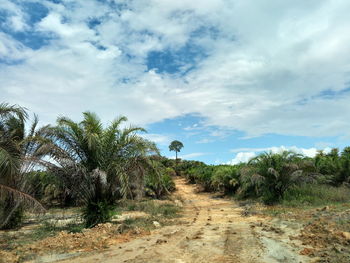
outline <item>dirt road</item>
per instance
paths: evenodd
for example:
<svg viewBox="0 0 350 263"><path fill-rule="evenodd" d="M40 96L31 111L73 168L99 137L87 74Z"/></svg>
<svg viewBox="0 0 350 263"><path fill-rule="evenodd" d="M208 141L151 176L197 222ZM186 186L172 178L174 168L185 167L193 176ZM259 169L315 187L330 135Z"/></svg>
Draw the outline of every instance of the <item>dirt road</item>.
<svg viewBox="0 0 350 263"><path fill-rule="evenodd" d="M265 219L252 216L243 218L241 208L231 200L213 197L213 195L204 193L195 193L195 187L185 183L184 179L178 178L176 182L177 190L175 194L183 201L184 210L183 223L176 225L160 228L154 231L150 235L138 238L127 243L123 243L104 252L82 256L61 262L71 263L102 262L106 263L111 262L148 262L200 263L207 262L242 262L247 263L264 262L268 263L279 262L306 262L308 261L297 253L298 248L292 248L280 237L276 238L272 233L264 234L253 224L261 223L266 225Z"/></svg>

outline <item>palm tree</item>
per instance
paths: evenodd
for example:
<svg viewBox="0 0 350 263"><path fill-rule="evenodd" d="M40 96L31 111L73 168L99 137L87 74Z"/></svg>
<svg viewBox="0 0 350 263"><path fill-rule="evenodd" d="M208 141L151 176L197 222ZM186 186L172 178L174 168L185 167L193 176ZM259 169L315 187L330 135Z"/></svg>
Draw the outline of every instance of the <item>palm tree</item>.
<svg viewBox="0 0 350 263"><path fill-rule="evenodd" d="M66 117L60 117L57 121L57 126L47 129L47 133L46 137L51 140L51 156L58 165L54 166L55 171L65 178L65 185L69 192L82 200L85 204L85 218L88 226L92 226L96 224L107 220L109 211L109 206L117 199L121 197L133 197L130 184L133 175L144 176L144 168L148 166L147 156L156 153L158 154L158 150L154 143L148 141L137 135L138 132L145 132L143 128L131 126L122 129L120 125L128 119L123 116L119 117L112 122L108 127L104 128L102 123L95 113L87 112L83 112L83 121L78 123Z"/></svg>
<svg viewBox="0 0 350 263"><path fill-rule="evenodd" d="M326 154L321 151L316 156L314 161L318 171L321 174L326 178L325 182L333 184L334 186L338 186L342 184L346 184L349 185L350 181L350 147L345 147L340 155L338 149L332 149L330 153Z"/></svg>
<svg viewBox="0 0 350 263"><path fill-rule="evenodd" d="M313 179L310 173L307 177L303 177L304 170L312 170L309 163L303 160L302 156L293 152L288 151L284 151L281 153L263 153L249 161L248 166L241 169L241 186L239 192L246 196L262 196L266 204L270 204L279 201L283 196L286 190L290 188L293 185L307 179Z"/></svg>
<svg viewBox="0 0 350 263"><path fill-rule="evenodd" d="M183 143L177 140L174 140L174 142L173 140L169 146L169 150L171 151L175 151L176 156L175 161L175 169L176 175L179 175L179 172L177 167L178 161L178 156L177 158L178 151L179 153L184 146L185 145L181 144Z"/></svg>
<svg viewBox="0 0 350 263"><path fill-rule="evenodd" d="M169 150L171 151L175 151L176 155L176 163L178 159L177 157L177 153L181 151L181 149L185 146L182 144L183 143L177 140L174 140L174 142L173 140L169 146Z"/></svg>
<svg viewBox="0 0 350 263"><path fill-rule="evenodd" d="M34 166L38 164L45 154L41 147L42 143L40 139L40 135L42 129L37 130L38 118L34 115L34 120L28 134L25 131L25 125L28 115L25 109L16 105L10 105L3 102L0 106L0 194L2 197L0 201L2 204L0 214L0 228L6 228L15 227L21 220L24 205L39 209L44 210L41 204L28 193L28 187L25 176Z"/></svg>

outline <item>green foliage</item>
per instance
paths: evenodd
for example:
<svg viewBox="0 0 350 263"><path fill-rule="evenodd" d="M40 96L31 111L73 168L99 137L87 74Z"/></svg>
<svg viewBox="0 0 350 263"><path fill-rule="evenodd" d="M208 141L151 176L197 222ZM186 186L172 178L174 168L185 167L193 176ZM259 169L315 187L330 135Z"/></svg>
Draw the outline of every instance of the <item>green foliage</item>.
<svg viewBox="0 0 350 263"><path fill-rule="evenodd" d="M179 175L186 176L187 176L188 171L192 168L195 168L201 166L205 166L206 164L202 162L190 160L181 160L177 167L179 174ZM167 167L169 166L164 165ZM173 166L171 167L176 167L174 166Z"/></svg>
<svg viewBox="0 0 350 263"><path fill-rule="evenodd" d="M2 225L1 229L13 229L18 227L21 226L22 223L24 219L24 211L23 206L18 206L18 207L14 209L11 206L13 202L6 201L6 198L5 201L1 203L0 204L3 208L1 212L5 214L0 217L4 217L9 215L9 219L7 220L5 224Z"/></svg>
<svg viewBox="0 0 350 263"><path fill-rule="evenodd" d="M62 195L64 195L64 188L60 179L52 173L48 171L41 171L32 171L26 174L27 181L31 185L32 194L36 199L40 200L46 204L52 205L55 200L58 202L63 198Z"/></svg>
<svg viewBox="0 0 350 263"><path fill-rule="evenodd" d="M249 196L261 196L266 204L272 204L281 201L286 190L300 181L302 181L303 172L302 168L302 156L296 154L292 152L285 151L281 153L264 153L252 159L246 168L242 170L242 183L243 187L241 188L244 195ZM255 191L252 193L248 192L250 191Z"/></svg>
<svg viewBox="0 0 350 263"><path fill-rule="evenodd" d="M170 193L171 191L175 190L175 184L172 179L172 177L176 175L174 169L169 167L165 168L162 164L158 162L158 163L153 162L153 167L156 169L151 170L146 174L145 179L146 193L150 196L157 197L155 198L160 198L165 195Z"/></svg>
<svg viewBox="0 0 350 263"><path fill-rule="evenodd" d="M70 233L77 233L81 232L84 228L84 224L80 223L73 222L65 225L58 225L57 223L48 221L44 221L41 225L32 232L29 232L31 236L28 238L32 241L39 240L43 239L47 237L54 236L59 232L64 231L66 231Z"/></svg>
<svg viewBox="0 0 350 263"><path fill-rule="evenodd" d="M174 141L173 140L169 146L169 150L171 151L175 151L176 153L180 152L183 147L184 147L182 143L182 142L175 140Z"/></svg>
<svg viewBox="0 0 350 263"><path fill-rule="evenodd" d="M203 165L198 165L200 166L190 168L187 172L186 176L190 183L196 183L201 185L204 189L204 191L211 191L213 190L212 179L214 168L213 166Z"/></svg>
<svg viewBox="0 0 350 263"><path fill-rule="evenodd" d="M41 204L29 194L30 190L27 181L26 174L32 167L41 163L45 152L42 148L41 133L43 129L37 129L38 119L35 115L33 121L27 132L25 126L28 115L25 109L16 105L10 105L2 102L0 105L0 205L0 227L9 228L18 226L23 218L23 209L30 208L44 210Z"/></svg>
<svg viewBox="0 0 350 263"><path fill-rule="evenodd" d="M95 202L94 203L91 199L85 206L83 209L82 216L84 220L85 224L86 227L90 228L96 226L97 224L104 223L110 220L114 213L114 208L109 202L104 200Z"/></svg>
<svg viewBox="0 0 350 263"><path fill-rule="evenodd" d="M166 218L172 218L177 216L180 210L181 209L177 206L171 203L165 203L165 201L160 202L155 200L139 201L128 200L123 203L119 204L121 208L126 207L128 211L142 211L153 216L158 216Z"/></svg>
<svg viewBox="0 0 350 263"><path fill-rule="evenodd" d="M342 184L350 184L350 147L345 147L341 154L340 154L338 149L332 149L330 153L324 154L322 151L317 154L314 161L318 172L321 174L326 176L331 184L335 186L338 186Z"/></svg>
<svg viewBox="0 0 350 263"><path fill-rule="evenodd" d="M333 204L338 203L346 203L350 202L350 189L344 186L342 187L336 187L328 185L312 184L302 184L304 185L296 186L292 187L286 191L282 203L287 206L321 206Z"/></svg>
<svg viewBox="0 0 350 263"><path fill-rule="evenodd" d="M231 193L232 195L236 191L239 185L239 166L222 165L216 166L211 165L207 165L201 162L195 161L181 161L179 168L182 175L187 179L189 183L193 183L200 184L203 188L204 191L222 191L227 194Z"/></svg>
<svg viewBox="0 0 350 263"><path fill-rule="evenodd" d="M289 198L298 186L305 185L305 188L315 189L322 184L326 184L330 182L330 176L326 176L320 173L316 162L317 158L313 159L304 157L295 153L286 151L281 153L264 153L254 158L248 164L232 165L223 165L213 166L198 162L188 161L183 161L178 165L181 172L187 179L189 183L194 183L202 185L204 191L222 191L226 194L235 194L240 198L255 198L263 200L267 204L271 204L279 202ZM345 156L349 156L350 151L346 148L340 157L344 162L342 167L346 167ZM343 198L347 188L334 188L334 194L338 193ZM334 150L330 155L334 161L338 154ZM320 195L314 189L311 194L305 196ZM337 200L330 195L328 200ZM324 193L331 191L327 187Z"/></svg>
<svg viewBox="0 0 350 263"><path fill-rule="evenodd" d="M222 166L217 166L214 168L213 175L211 179L211 183L214 190L219 191L223 191L227 194L231 194L235 193L239 186L239 168L236 166L224 165L220 165Z"/></svg>
<svg viewBox="0 0 350 263"><path fill-rule="evenodd" d="M152 167L153 162L149 159L153 154L158 154L158 150L155 144L137 135L137 132L141 132L145 130L139 127L130 126L122 129L120 125L127 120L126 117L120 117L115 120L108 126L104 127L96 114L89 112L83 112L84 117L81 122L75 122L68 118L64 117L60 117L57 121L57 126L47 129L46 138L48 138L52 147L51 155L58 164L50 170L62 180L67 192L71 195L71 199L81 201L86 207L84 211L84 216L87 225L92 226L99 223L105 222L109 217L109 207L117 200L121 198L134 198L136 191L132 188L143 189L144 185L144 177L146 173L156 171L156 167Z"/></svg>

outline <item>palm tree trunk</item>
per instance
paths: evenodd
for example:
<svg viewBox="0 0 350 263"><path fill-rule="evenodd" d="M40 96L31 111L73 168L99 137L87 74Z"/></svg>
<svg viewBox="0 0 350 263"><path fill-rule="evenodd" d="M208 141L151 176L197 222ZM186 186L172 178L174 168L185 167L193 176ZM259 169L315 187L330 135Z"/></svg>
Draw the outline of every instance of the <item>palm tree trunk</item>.
<svg viewBox="0 0 350 263"><path fill-rule="evenodd" d="M177 167L178 161L177 155L177 151L175 151L176 155L175 164L175 170L176 176L179 176Z"/></svg>

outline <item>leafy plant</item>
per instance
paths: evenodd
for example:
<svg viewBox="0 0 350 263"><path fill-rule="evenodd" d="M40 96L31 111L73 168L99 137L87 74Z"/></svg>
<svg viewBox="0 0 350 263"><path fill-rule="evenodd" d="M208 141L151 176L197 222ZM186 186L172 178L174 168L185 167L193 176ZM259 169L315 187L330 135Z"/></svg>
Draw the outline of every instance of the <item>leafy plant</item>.
<svg viewBox="0 0 350 263"><path fill-rule="evenodd" d="M292 152L285 151L281 153L264 153L252 159L246 168L241 170L241 182L242 184L241 193L246 196L261 196L266 204L272 204L281 200L285 192L292 186L307 179L307 177L303 177L302 160L302 156L299 155Z"/></svg>
<svg viewBox="0 0 350 263"><path fill-rule="evenodd" d="M22 222L24 208L31 208L43 211L44 209L38 201L30 195L26 177L26 173L35 166L41 163L45 153L42 149L41 133L43 129L37 129L38 119L35 115L28 134L25 129L25 126L28 115L25 109L18 106L2 103L0 106L0 228L12 228L17 226Z"/></svg>
<svg viewBox="0 0 350 263"><path fill-rule="evenodd" d="M211 179L211 183L214 189L218 191L223 191L227 194L231 193L235 193L239 186L239 170L238 166L220 165L222 166L216 166L214 170L213 175Z"/></svg>
<svg viewBox="0 0 350 263"><path fill-rule="evenodd" d="M171 177L175 175L175 171L171 168L166 168L160 163L153 161L152 168L153 169L149 169L145 178L146 193L148 193L148 195L153 196L157 198L161 198L163 195L168 194L172 191L175 190L175 185Z"/></svg>
<svg viewBox="0 0 350 263"><path fill-rule="evenodd" d="M141 132L146 131L139 127L132 126L121 129L120 125L127 120L126 117L120 117L113 121L110 125L105 128L96 114L89 112L84 112L82 121L78 123L73 121L69 118L63 117L58 118L56 127L51 127L47 129L46 138L50 139L51 157L59 164L52 167L51 171L63 179L67 192L71 195L73 200L80 200L85 205L84 216L87 225L91 226L108 220L112 204L120 198L134 198L134 193L131 187L143 188L143 178L146 171L150 166L149 156L153 154L158 154L158 149L154 144L137 135L137 132Z"/></svg>

